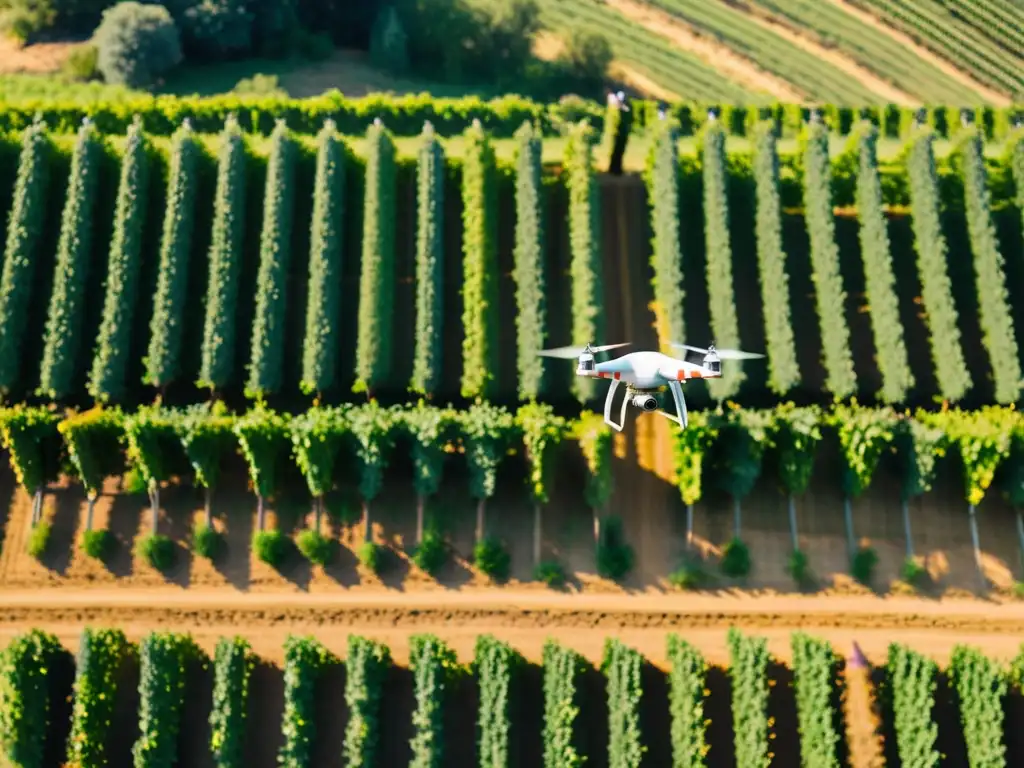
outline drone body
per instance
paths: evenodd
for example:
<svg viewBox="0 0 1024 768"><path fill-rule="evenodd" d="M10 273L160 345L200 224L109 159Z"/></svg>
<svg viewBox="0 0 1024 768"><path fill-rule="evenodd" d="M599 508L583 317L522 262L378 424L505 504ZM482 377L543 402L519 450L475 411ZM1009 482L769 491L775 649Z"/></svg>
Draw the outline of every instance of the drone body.
<svg viewBox="0 0 1024 768"><path fill-rule="evenodd" d="M605 399L604 417L607 424L617 431L623 431L627 407L630 403L646 412L657 412L686 429L688 422L687 408L681 385L687 380L718 378L722 377L721 360L758 358L764 355L730 350L716 351L713 344L707 349L672 343L672 347L705 353L701 364L692 363L653 351L633 352L612 360L595 363L594 354L625 345L619 344L596 347L566 347L542 351L541 355L568 359L578 357L576 375L591 378L608 379L612 382ZM611 411L614 397L619 384L626 384L626 391L621 405L619 423L612 422ZM657 394L667 387L672 393L676 414L660 410Z"/></svg>

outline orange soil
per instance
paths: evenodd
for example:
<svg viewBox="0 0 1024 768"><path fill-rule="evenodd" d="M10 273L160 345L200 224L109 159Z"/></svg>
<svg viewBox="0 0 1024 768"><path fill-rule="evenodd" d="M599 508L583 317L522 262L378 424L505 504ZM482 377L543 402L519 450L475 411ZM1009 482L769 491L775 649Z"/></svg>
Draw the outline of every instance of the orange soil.
<svg viewBox="0 0 1024 768"><path fill-rule="evenodd" d="M73 50L79 43L60 42L56 43L38 43L23 47L11 39L0 36L0 74L28 73L33 74L51 74L58 71Z"/></svg>

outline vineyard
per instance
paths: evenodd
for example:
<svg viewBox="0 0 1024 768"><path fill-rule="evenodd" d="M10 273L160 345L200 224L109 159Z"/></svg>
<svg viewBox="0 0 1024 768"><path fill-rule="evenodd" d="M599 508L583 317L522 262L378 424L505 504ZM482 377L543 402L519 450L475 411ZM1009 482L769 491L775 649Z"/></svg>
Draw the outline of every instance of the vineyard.
<svg viewBox="0 0 1024 768"><path fill-rule="evenodd" d="M618 638L608 638L596 666L563 642L548 639L538 661L528 661L515 647L493 635L478 635L471 659L463 659L440 637L422 632L409 637L408 665L400 666L387 645L364 635L349 634L342 659L312 635L290 635L284 643L283 670L262 660L242 636L220 638L210 654L189 635L157 630L132 643L121 630L89 628L82 633L74 659L56 636L36 629L14 637L0 656L0 744L7 759L22 767L50 764L64 757L73 765L298 766L371 765L534 765L599 764L623 768L649 763L692 766L849 765L853 721L879 719L875 748L902 765L938 764L942 758L956 764L1014 765L1021 755L1010 721L1021 705L1020 656L1008 662L989 658L970 645L956 645L944 667L903 643L892 643L882 664L867 669L841 657L829 642L797 630L790 636L788 665L773 657L764 638L732 628L727 633L728 663L718 667L680 634L667 634L658 667ZM863 711L843 699L859 695Z"/></svg>

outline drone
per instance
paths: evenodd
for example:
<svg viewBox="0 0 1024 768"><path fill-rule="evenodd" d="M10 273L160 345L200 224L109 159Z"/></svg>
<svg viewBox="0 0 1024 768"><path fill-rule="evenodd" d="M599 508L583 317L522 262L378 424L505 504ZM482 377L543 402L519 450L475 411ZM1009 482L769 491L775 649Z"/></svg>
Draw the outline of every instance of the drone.
<svg viewBox="0 0 1024 768"><path fill-rule="evenodd" d="M604 419L607 424L620 433L624 427L627 407L630 403L645 412L656 412L685 428L689 425L685 398L682 391L682 383L692 379L722 378L721 360L763 359L763 354L727 349L716 350L713 343L706 349L674 342L669 345L674 348L696 352L705 355L700 365L653 351L632 352L611 360L595 363L596 354L629 345L628 342L593 347L589 342L585 347L571 346L542 350L537 355L565 359L579 358L575 375L591 378L608 379L612 382L605 399ZM676 409L675 415L660 409L658 394L666 387L671 391ZM617 425L612 419L613 400L619 383L624 383L626 387Z"/></svg>

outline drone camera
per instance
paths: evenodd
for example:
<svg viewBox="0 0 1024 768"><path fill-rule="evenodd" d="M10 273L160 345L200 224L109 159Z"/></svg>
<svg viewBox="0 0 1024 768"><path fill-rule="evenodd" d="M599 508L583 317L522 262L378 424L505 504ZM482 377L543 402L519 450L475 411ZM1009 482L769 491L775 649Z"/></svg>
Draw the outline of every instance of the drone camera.
<svg viewBox="0 0 1024 768"><path fill-rule="evenodd" d="M721 360L717 355L712 352L705 356L703 363L703 367L714 374L721 374Z"/></svg>
<svg viewBox="0 0 1024 768"><path fill-rule="evenodd" d="M655 396L648 394L639 394L633 396L632 401L633 405L646 412L653 412L657 410L659 406L657 398Z"/></svg>
<svg viewBox="0 0 1024 768"><path fill-rule="evenodd" d="M579 357L577 372L593 372L595 369L594 357L590 354L584 354Z"/></svg>

